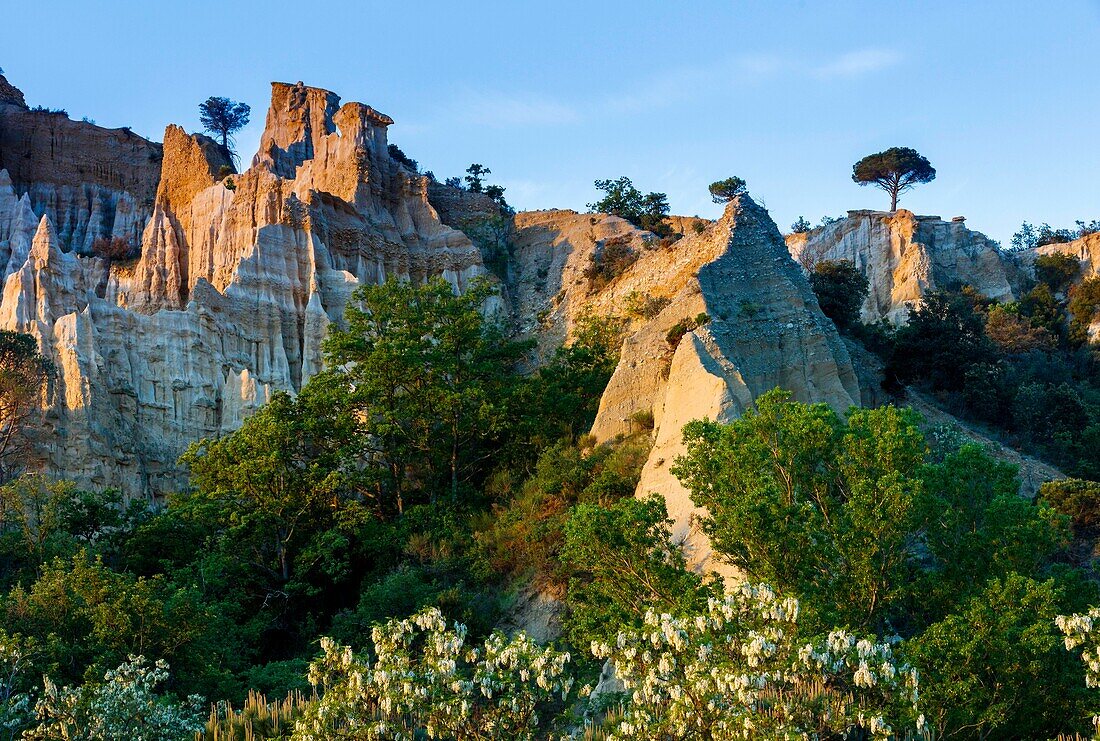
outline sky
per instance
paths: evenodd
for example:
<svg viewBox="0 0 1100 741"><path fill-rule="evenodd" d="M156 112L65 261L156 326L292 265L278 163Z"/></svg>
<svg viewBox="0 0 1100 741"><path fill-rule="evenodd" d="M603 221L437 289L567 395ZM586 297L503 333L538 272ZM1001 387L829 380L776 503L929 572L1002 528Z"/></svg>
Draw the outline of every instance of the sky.
<svg viewBox="0 0 1100 741"><path fill-rule="evenodd" d="M169 122L199 131L197 104L215 94L251 104L253 121L236 137L246 164L257 147L273 81L305 81L391 115L390 140L442 179L481 162L517 209L584 208L598 197L593 180L627 175L640 190L667 192L673 213L714 217L721 212L706 193L709 182L738 174L784 231L799 215L815 222L851 209L889 208L887 194L851 182L851 166L862 156L894 146L914 147L939 171L936 180L903 196L900 205L921 214L967 217L967 225L1007 244L1022 221L1063 226L1100 217L1100 0L765 1L481 2L264 1L205 2L11 0L3 12L9 33L0 49L0 66L32 105L56 107L106 126L126 126L158 142Z"/></svg>

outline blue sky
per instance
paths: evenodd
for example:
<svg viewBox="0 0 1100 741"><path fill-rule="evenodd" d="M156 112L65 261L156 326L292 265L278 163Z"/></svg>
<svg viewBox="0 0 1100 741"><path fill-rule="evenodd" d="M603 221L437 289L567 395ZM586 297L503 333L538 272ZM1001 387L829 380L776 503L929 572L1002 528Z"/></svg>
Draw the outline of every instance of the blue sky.
<svg viewBox="0 0 1100 741"><path fill-rule="evenodd" d="M1023 219L1069 227L1074 220L1100 218L1100 63L1100 0L945 2L936 1L610 2L344 2L108 2L15 0L4 9L6 34L0 64L32 105L47 105L160 140L168 122L198 129L197 104L211 94L228 96L251 104L254 122L237 137L246 163L256 148L269 98L269 81L303 81L371 105L395 118L389 139L440 177L458 174L474 161L488 165L517 208L583 208L596 197L593 179L628 175L640 189L666 191L674 213L716 216L705 186L732 173L742 176L784 230L800 214L813 221L854 208L886 208L887 195L850 182L851 166L860 156L892 146L912 146L928 156L940 174L935 182L903 196L901 205L921 213L968 217L968 225L1006 242Z"/></svg>

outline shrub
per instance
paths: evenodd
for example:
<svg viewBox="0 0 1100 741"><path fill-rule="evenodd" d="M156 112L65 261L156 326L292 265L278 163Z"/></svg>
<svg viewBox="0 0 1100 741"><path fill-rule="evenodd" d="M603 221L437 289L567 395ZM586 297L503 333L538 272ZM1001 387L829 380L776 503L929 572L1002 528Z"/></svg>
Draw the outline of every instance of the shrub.
<svg viewBox="0 0 1100 741"><path fill-rule="evenodd" d="M672 302L667 296L653 296L636 291L632 291L626 298L625 307L625 312L628 317L647 320L655 317Z"/></svg>
<svg viewBox="0 0 1100 741"><path fill-rule="evenodd" d="M101 237L94 240L91 250L93 255L100 257L112 262L123 262L135 259L140 255L140 248L132 247L126 238L117 236L110 238Z"/></svg>
<svg viewBox="0 0 1100 741"><path fill-rule="evenodd" d="M812 228L812 226L804 217L800 216L791 226L791 233L804 233L809 232Z"/></svg>
<svg viewBox="0 0 1100 741"><path fill-rule="evenodd" d="M869 293L868 280L851 261L824 261L817 263L810 277L810 284L818 300L822 312L832 320L840 330L847 331L858 323L862 305Z"/></svg>
<svg viewBox="0 0 1100 741"><path fill-rule="evenodd" d="M1100 483L1078 479L1063 479L1044 483L1037 494L1048 503L1056 511L1070 518L1075 536L1094 540L1100 533Z"/></svg>
<svg viewBox="0 0 1100 741"><path fill-rule="evenodd" d="M1071 255L1060 253L1037 256L1034 263L1036 278L1050 287L1052 291L1057 292L1063 291L1077 275L1080 269L1080 262Z"/></svg>
<svg viewBox="0 0 1100 741"><path fill-rule="evenodd" d="M423 738L482 738L484 728L494 729L494 738L532 738L535 727L545 724L556 705L568 697L574 681L569 673L570 654L539 646L522 633L510 638L497 631L478 646L466 646L466 627L457 623L449 629L440 611L431 608L403 620L376 627L371 634L372 651L359 655L327 638L321 639L322 656L310 666L310 682L324 693L295 724L295 739L347 738Z"/></svg>
<svg viewBox="0 0 1100 741"><path fill-rule="evenodd" d="M592 253L590 263L585 272L591 291L597 291L608 285L616 278L627 270L639 257L637 253L630 245L630 236L610 237Z"/></svg>
<svg viewBox="0 0 1100 741"><path fill-rule="evenodd" d="M401 164L404 165L414 172L419 172L418 162L407 156L396 144L390 143L388 146L388 152L391 158Z"/></svg>
<svg viewBox="0 0 1100 741"><path fill-rule="evenodd" d="M682 339L686 334L709 322L710 318L706 313L701 313L693 319L685 317L672 326L666 334L666 341L671 349L675 350Z"/></svg>
<svg viewBox="0 0 1100 741"><path fill-rule="evenodd" d="M1071 316L1070 331L1070 339L1077 343L1083 344L1089 341L1089 327L1094 320L1097 310L1100 306L1100 277L1090 277L1072 288L1069 295L1068 309Z"/></svg>

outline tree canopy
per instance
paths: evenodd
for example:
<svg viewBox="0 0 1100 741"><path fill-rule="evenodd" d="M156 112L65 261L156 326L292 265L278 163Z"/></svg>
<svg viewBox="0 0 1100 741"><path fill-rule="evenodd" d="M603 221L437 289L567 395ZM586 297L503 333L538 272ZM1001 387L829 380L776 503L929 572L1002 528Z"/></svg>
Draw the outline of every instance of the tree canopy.
<svg viewBox="0 0 1100 741"><path fill-rule="evenodd" d="M663 221L670 211L666 194L655 192L644 194L634 186L630 178L624 176L614 180L607 179L595 181L595 187L605 193L604 197L593 203L587 204L590 210L619 216L639 227L661 236L671 236L671 228Z"/></svg>
<svg viewBox="0 0 1100 741"><path fill-rule="evenodd" d="M822 261L816 264L810 276L810 282L823 313L831 319L841 331L846 331L858 324L863 303L869 292L869 284L867 279L859 269L850 261Z"/></svg>
<svg viewBox="0 0 1100 741"><path fill-rule="evenodd" d="M231 152L232 135L248 124L250 116L250 108L247 104L235 101L225 97L212 96L199 105L200 121L206 130L220 137L222 147Z"/></svg>
<svg viewBox="0 0 1100 741"><path fill-rule="evenodd" d="M746 183L741 177L733 176L722 180L711 183L708 189L714 203L725 203L746 192Z"/></svg>
<svg viewBox="0 0 1100 741"><path fill-rule="evenodd" d="M896 211L898 196L919 184L930 182L936 177L936 171L928 160L914 149L903 147L893 147L882 152L866 156L853 166L853 181L861 185L873 184L891 195L891 211Z"/></svg>

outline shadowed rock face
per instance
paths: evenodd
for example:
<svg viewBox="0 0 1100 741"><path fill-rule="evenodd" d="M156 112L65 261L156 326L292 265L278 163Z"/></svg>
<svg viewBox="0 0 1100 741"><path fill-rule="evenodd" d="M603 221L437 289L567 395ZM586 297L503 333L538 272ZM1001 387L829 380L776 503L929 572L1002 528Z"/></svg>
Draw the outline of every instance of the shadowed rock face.
<svg viewBox="0 0 1100 741"><path fill-rule="evenodd" d="M676 537L683 543L694 566L724 571L725 567L712 561L705 537L693 525L692 516L698 513L687 492L668 470L684 451L680 430L690 420L704 418L728 421L742 414L757 396L777 386L789 389L799 401L825 401L842 412L859 401L860 391L848 354L831 322L822 315L806 279L788 253L781 234L764 209L745 195L731 203L720 220L666 248L618 217L559 211L517 215L517 281L511 288L515 305L523 317L544 313L543 335L565 336L583 314L622 314L643 295L662 298L663 307L654 317L633 319L617 368L603 396L592 432L601 442L636 430L635 412L653 413L655 443L638 487L638 494L660 493L667 502ZM610 242L628 245L638 258L609 284L593 292L584 272L594 254ZM710 321L685 335L673 348L667 334L676 323L706 313Z"/></svg>
<svg viewBox="0 0 1100 741"><path fill-rule="evenodd" d="M171 126L166 129L162 169L159 144L126 144L153 165L151 176L139 167L125 169L115 155L128 136L58 117L0 105L5 162L28 159L36 164L19 168L19 178L0 169L0 276L3 280L0 327L32 333L59 369L47 410L48 440L40 461L49 472L92 486L120 486L128 495L165 493L183 484L175 460L190 441L232 430L275 390L296 391L321 365L320 343L330 323L342 319L344 303L356 285L396 275L418 279L442 274L459 290L482 271L480 254L465 235L442 224L427 200L425 179L390 160L386 147L389 118L358 102L344 105L329 91L275 83L260 154L247 172L220 180L226 154L208 138ZM133 214L142 257L126 264L76 255L91 227L67 228L74 222L54 202L35 198L36 189L101 188L111 183L132 189L149 206ZM39 127L20 137L10 136L7 121L34 115L33 124L62 137L80 130L84 143L50 159L39 150ZM84 162L114 163L89 176Z"/></svg>
<svg viewBox="0 0 1100 741"><path fill-rule="evenodd" d="M902 208L895 212L852 211L847 218L803 234L788 234L786 241L792 256L809 271L818 262L826 260L847 260L853 262L868 279L870 292L862 311L862 319L868 323L886 319L894 323L903 323L908 315L908 304L918 303L927 291L969 284L988 297L1001 301L1013 300L1017 269L1013 260L999 249L998 244L981 233L969 230L961 221L946 222L935 216L918 216Z"/></svg>
<svg viewBox="0 0 1100 741"><path fill-rule="evenodd" d="M88 254L97 238L123 238L132 245L139 244L143 226L151 211L160 173L161 145L149 141L126 129L106 129L87 122L70 120L64 113L27 110L21 93L0 76L0 170L7 170L4 186L20 196L26 195L35 213L49 215L64 250Z"/></svg>

